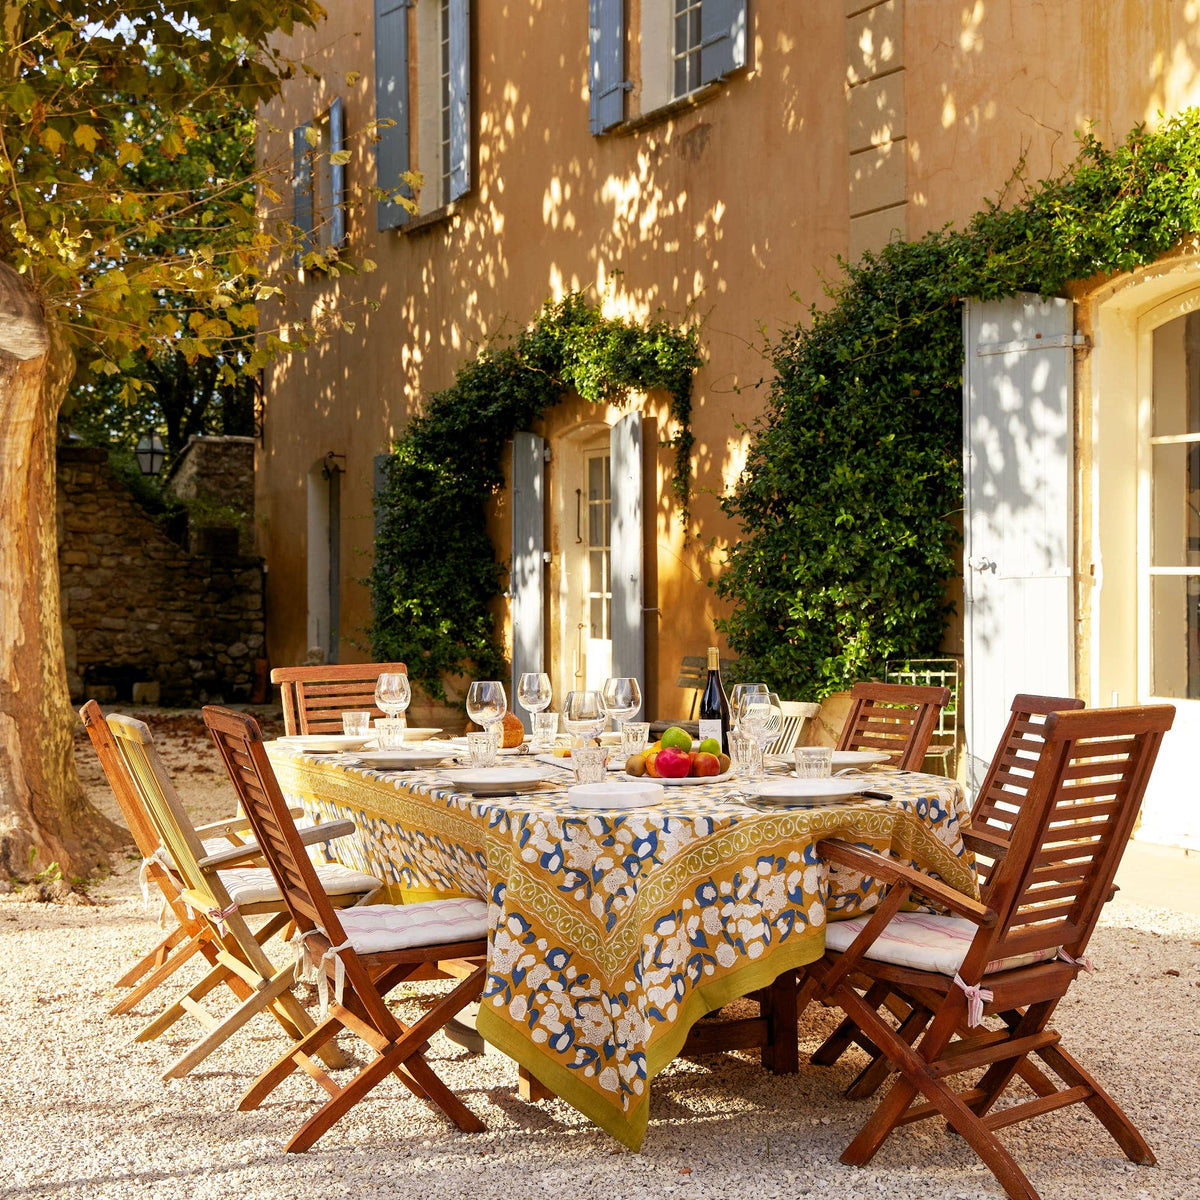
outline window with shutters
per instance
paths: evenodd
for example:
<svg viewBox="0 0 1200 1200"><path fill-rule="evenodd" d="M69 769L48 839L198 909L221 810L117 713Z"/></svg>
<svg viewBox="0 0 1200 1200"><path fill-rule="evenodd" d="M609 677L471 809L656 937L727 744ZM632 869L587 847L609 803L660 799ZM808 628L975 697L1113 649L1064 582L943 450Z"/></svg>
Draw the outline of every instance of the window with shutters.
<svg viewBox="0 0 1200 1200"><path fill-rule="evenodd" d="M747 0L641 0L631 69L626 66L627 0L589 0L589 63L590 127L598 135L621 124L672 107L697 95L747 63ZM634 90L629 74L638 73L641 81L631 104L626 94Z"/></svg>
<svg viewBox="0 0 1200 1200"><path fill-rule="evenodd" d="M433 213L464 196L469 189L471 152L469 0L375 0L375 64L376 118L380 123L376 153L378 187L389 194L398 191L417 200L418 216ZM404 226L413 216L399 203L381 199L377 204L379 229ZM421 175L420 188L410 191L402 177L409 171Z"/></svg>
<svg viewBox="0 0 1200 1200"><path fill-rule="evenodd" d="M341 99L336 97L324 113L293 130L293 223L299 232L298 260L310 250L340 247L346 240L344 107Z"/></svg>

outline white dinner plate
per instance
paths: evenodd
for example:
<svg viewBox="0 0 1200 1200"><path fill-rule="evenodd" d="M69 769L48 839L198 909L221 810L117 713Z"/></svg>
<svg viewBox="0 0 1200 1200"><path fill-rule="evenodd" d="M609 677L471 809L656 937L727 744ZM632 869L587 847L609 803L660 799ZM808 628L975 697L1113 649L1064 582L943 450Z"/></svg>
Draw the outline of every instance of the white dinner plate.
<svg viewBox="0 0 1200 1200"><path fill-rule="evenodd" d="M487 768L461 768L442 771L441 776L457 791L477 795L505 794L530 790L545 780L547 776L545 772L539 769Z"/></svg>
<svg viewBox="0 0 1200 1200"><path fill-rule="evenodd" d="M407 727L405 733L405 740L411 742L419 742L427 740L434 737L443 731L440 727Z"/></svg>
<svg viewBox="0 0 1200 1200"><path fill-rule="evenodd" d="M298 750L322 753L345 752L357 750L365 746L369 740L366 735L324 734L322 735L287 735L276 739L279 744Z"/></svg>
<svg viewBox="0 0 1200 1200"><path fill-rule="evenodd" d="M653 778L648 776L636 777L624 774L623 779L638 781L651 778L653 782L669 787L674 786L691 786L724 782L732 776L732 770L727 770L715 776L671 778L663 777Z"/></svg>
<svg viewBox="0 0 1200 1200"><path fill-rule="evenodd" d="M866 751L842 751L834 750L832 758L832 770L836 771L849 768L863 768L888 762L891 756L886 753ZM785 755L766 755L768 765L784 767L790 770L794 768L794 758L791 754Z"/></svg>
<svg viewBox="0 0 1200 1200"><path fill-rule="evenodd" d="M665 796L664 790L657 781L609 781L597 784L576 785L568 789L567 795L568 801L572 806L589 809L633 809L651 806L662 802Z"/></svg>
<svg viewBox="0 0 1200 1200"><path fill-rule="evenodd" d="M414 749L412 750L370 751L357 751L353 753L354 761L365 766L384 769L426 769L436 766L445 760L446 754Z"/></svg>
<svg viewBox="0 0 1200 1200"><path fill-rule="evenodd" d="M568 770L573 770L573 763L571 757L557 756L550 754L539 754L534 756L536 761ZM606 769L611 772L623 770L624 764L616 759L620 756L610 756Z"/></svg>
<svg viewBox="0 0 1200 1200"><path fill-rule="evenodd" d="M792 805L802 806L832 804L842 802L870 787L870 783L861 779L829 777L825 778L795 778L783 777L747 782L744 791L748 797L764 804L787 806Z"/></svg>

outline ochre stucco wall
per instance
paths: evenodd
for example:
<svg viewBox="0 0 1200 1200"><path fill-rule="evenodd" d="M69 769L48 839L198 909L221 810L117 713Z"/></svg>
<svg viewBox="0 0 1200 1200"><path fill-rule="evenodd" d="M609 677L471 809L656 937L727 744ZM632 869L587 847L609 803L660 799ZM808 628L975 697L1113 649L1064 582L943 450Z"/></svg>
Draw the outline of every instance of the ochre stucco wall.
<svg viewBox="0 0 1200 1200"><path fill-rule="evenodd" d="M612 312L699 321L705 362L695 381L694 515L688 538L671 513L668 451L654 457L651 430L669 433L663 397L647 398L648 517L647 605L663 611L646 636L651 716L676 712L685 699L672 686L681 655L703 653L720 607L708 585L731 530L716 502L740 467L744 424L763 408L771 371L761 352L763 337L806 317L807 305L824 303L823 281L837 274L836 258L898 228L912 236L966 218L1003 187L1023 152L1035 178L1073 157L1075 129L1091 117L1106 138L1194 98L1200 5L1159 0L1066 0L1052 5L934 0L801 5L792 0L750 0L749 67L693 108L599 139L588 133L586 4L533 0L472 4L474 185L451 218L414 232L375 234L371 149L357 133L374 117L372 7L369 0L340 0L323 26L287 45L322 75L320 83L300 74L269 109L260 148L265 159L290 164L290 130L342 95L351 139L349 251L379 264L373 275L309 280L291 290L292 313L320 320L335 312L355 325L271 369L259 477L262 549L268 560L269 647L273 664L301 662L305 652L305 476L329 450L345 456L342 498L342 659L363 658L370 597L358 582L370 567L372 463L430 393L446 385L483 341L530 321L546 298L584 287ZM583 409L567 406L548 415L545 432L552 434ZM491 522L502 555L507 553L506 510L499 506Z"/></svg>

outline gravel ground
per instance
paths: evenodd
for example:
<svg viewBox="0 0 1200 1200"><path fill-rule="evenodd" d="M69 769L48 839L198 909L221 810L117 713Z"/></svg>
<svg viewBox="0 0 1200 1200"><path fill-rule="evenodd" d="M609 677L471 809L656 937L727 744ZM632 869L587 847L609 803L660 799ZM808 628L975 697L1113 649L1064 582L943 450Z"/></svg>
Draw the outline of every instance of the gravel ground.
<svg viewBox="0 0 1200 1200"><path fill-rule="evenodd" d="M312 1110L316 1089L306 1080L290 1080L255 1113L236 1113L237 1096L286 1042L272 1021L260 1016L183 1081L161 1084L160 1071L194 1039L195 1024L145 1045L130 1039L158 1009L165 991L121 1018L104 1015L119 994L110 983L158 938L155 920L141 910L135 858L126 857L92 891L96 907L62 907L0 899L0 1056L7 1082L0 1087L0 1197L124 1198L137 1194L183 1198L462 1197L694 1198L835 1196L842 1200L887 1196L903 1200L971 1200L1002 1195L990 1172L942 1126L929 1123L895 1133L868 1169L845 1168L836 1159L871 1109L840 1096L856 1069L851 1056L833 1069L804 1068L796 1077L767 1076L751 1054L676 1062L654 1081L649 1132L642 1153L632 1155L559 1100L527 1105L516 1096L516 1067L497 1053L473 1058L438 1036L431 1045L431 1063L489 1126L487 1133L464 1136L392 1081L381 1085L305 1155L283 1156L282 1141ZM1200 1075L1200 918L1123 903L1118 896L1091 945L1098 973L1081 979L1056 1016L1067 1046L1106 1083L1146 1135L1160 1160L1156 1168L1134 1167L1082 1107L1004 1131L1005 1140L1045 1199L1200 1197L1197 1079ZM230 805L191 717L158 723L167 759L199 820L219 815ZM832 1014L818 1008L809 1012L801 1037L811 1050L832 1026ZM112 809L85 748L80 759L90 791ZM401 1015L415 1011L436 985L425 984L400 1000Z"/></svg>

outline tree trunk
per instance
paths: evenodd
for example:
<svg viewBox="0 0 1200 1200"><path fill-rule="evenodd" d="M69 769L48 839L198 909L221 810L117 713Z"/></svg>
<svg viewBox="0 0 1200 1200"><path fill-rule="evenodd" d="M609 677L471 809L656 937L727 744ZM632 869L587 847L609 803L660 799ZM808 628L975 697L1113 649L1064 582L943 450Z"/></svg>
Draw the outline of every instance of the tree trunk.
<svg viewBox="0 0 1200 1200"><path fill-rule="evenodd" d="M57 861L65 876L84 876L105 862L107 851L129 838L87 802L75 768L72 734L77 718L70 704L63 651L57 552L56 419L73 366L69 348L47 325L36 297L12 269L0 263L0 876L26 876Z"/></svg>

